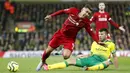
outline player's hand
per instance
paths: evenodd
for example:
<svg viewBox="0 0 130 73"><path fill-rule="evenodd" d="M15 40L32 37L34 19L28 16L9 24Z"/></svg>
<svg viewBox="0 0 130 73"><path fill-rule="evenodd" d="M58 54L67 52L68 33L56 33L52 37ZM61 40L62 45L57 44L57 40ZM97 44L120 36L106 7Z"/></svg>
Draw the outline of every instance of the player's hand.
<svg viewBox="0 0 130 73"><path fill-rule="evenodd" d="M45 19L45 21L51 20L52 19L51 15L47 15L44 19Z"/></svg>
<svg viewBox="0 0 130 73"><path fill-rule="evenodd" d="M81 54L82 55L78 55L77 58L83 58L85 56Z"/></svg>
<svg viewBox="0 0 130 73"><path fill-rule="evenodd" d="M83 57L83 55L77 55L77 58L79 58Z"/></svg>
<svg viewBox="0 0 130 73"><path fill-rule="evenodd" d="M119 29L124 32L125 32L125 30L122 25L121 27L120 25Z"/></svg>
<svg viewBox="0 0 130 73"><path fill-rule="evenodd" d="M88 57L90 55L88 54L89 55L85 54L87 55L80 54L82 55L78 55L77 58L81 58Z"/></svg>

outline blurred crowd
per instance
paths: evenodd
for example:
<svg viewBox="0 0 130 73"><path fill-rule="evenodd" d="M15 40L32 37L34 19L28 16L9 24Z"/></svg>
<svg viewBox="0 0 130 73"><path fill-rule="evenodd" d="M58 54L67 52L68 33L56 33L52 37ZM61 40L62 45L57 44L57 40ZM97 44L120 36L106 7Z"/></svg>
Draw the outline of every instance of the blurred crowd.
<svg viewBox="0 0 130 73"><path fill-rule="evenodd" d="M48 40L44 40L47 38L48 37L48 39L49 39L50 35L49 37L47 36L45 36L41 33L36 32L34 33L3 33L0 38L0 49L4 51L11 50L20 50L18 51L23 50L28 50L26 51L33 50L44 50L42 49L46 48L48 41Z"/></svg>
<svg viewBox="0 0 130 73"><path fill-rule="evenodd" d="M49 41L56 30L61 29L59 28L63 25L62 24L68 15L64 14L55 17L49 22L45 22L44 19L45 16L58 10L67 8L72 7L76 7L80 9L86 4L84 3L76 3L72 2L68 3L69 2L61 3L33 3L25 2L27 3L21 2L16 2L18 3L13 3L15 10L14 14L9 14L3 7L1 3L0 6L0 25L3 25L3 26L0 27L1 30L3 27L4 26L5 28L5 30L0 32L0 50L6 51L9 50L41 50L46 49L47 46ZM111 25L109 31L111 32L112 40L115 42L117 51L118 50L129 50L130 48L130 13L129 15L130 8L130 4L128 3L117 3L119 4L113 3L106 3L106 11L110 13L113 20L119 24L120 25L124 26L124 27L126 30L126 32L124 33L117 29L116 29L112 26ZM89 35L88 35L84 29L78 33L77 38L75 44L75 50L80 50L78 51L85 50L90 50L91 44L93 41ZM35 32L21 33L16 33L14 30L16 25L15 23L17 22L34 22L36 27L36 31ZM96 3L89 3L90 6L96 11L98 11L98 4ZM7 15L7 17L6 18L3 16ZM56 50L62 49L61 47Z"/></svg>

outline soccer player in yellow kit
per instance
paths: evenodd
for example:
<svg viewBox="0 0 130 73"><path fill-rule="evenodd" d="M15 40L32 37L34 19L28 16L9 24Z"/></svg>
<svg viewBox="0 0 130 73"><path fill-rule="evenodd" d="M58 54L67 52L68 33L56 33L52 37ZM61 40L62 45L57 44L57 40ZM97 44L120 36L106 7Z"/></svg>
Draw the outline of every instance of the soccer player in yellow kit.
<svg viewBox="0 0 130 73"><path fill-rule="evenodd" d="M104 28L100 30L99 33L99 41L102 42L102 45L95 42L92 43L91 50L91 55L87 57L79 58L65 60L64 62L57 63L50 65L43 66L44 70L48 70L57 69L65 68L69 66L85 67L85 70L101 70L107 68L111 63L109 59L110 59L111 55L111 53L114 59L114 64L116 68L118 68L117 57L115 53L116 53L115 49L115 45L111 40L107 40L107 37L106 39L108 32L108 30Z"/></svg>

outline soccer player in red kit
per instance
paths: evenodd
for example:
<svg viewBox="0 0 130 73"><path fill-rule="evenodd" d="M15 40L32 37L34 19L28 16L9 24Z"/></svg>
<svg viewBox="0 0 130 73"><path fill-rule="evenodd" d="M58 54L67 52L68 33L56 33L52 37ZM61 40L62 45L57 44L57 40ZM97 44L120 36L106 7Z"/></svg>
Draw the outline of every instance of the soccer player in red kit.
<svg viewBox="0 0 130 73"><path fill-rule="evenodd" d="M95 23L96 27L96 34L98 38L98 33L100 29L104 28L108 29L108 22L110 22L110 24L124 32L125 32L125 29L121 26L120 26L112 20L108 12L105 12L105 4L103 3L99 3L99 12L95 12L93 16L91 17L90 21ZM109 33L107 38L110 38L110 34Z"/></svg>
<svg viewBox="0 0 130 73"><path fill-rule="evenodd" d="M46 65L46 60L50 55L51 52L55 49L61 45L63 45L64 49L63 51L63 55L64 59L68 59L70 56L73 50L74 46L74 44L76 37L77 34L80 29L85 28L86 30L93 39L94 40L98 42L97 36L91 31L90 24L91 23L89 19L86 17L89 16L91 13L91 9L87 6L86 6L82 8L81 11L76 8L72 7L67 9L61 10L58 11L50 15L47 15L45 18L46 21L50 20L53 17L57 15L64 14L62 13L68 14L68 17L62 25L62 28L60 29L56 32L55 33L50 41L48 46L46 50L44 50L44 52L42 56L42 62L41 60L36 69L36 71L38 71L43 67L41 66Z"/></svg>

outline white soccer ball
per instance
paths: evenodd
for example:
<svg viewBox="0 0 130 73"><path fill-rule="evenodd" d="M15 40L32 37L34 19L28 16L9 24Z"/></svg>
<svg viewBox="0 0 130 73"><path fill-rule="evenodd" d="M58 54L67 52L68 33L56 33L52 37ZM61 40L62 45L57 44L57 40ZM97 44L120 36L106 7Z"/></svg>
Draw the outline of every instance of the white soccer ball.
<svg viewBox="0 0 130 73"><path fill-rule="evenodd" d="M7 69L12 72L15 72L19 70L19 64L18 63L14 61L10 61L7 66Z"/></svg>

